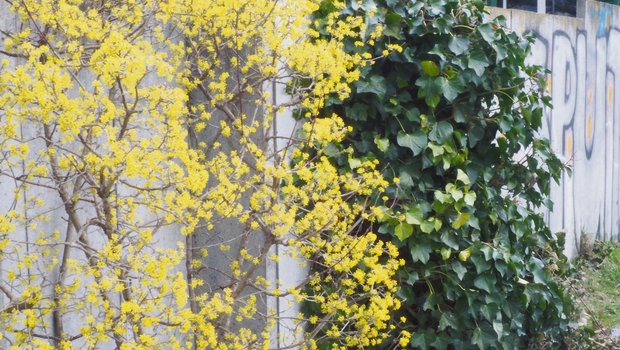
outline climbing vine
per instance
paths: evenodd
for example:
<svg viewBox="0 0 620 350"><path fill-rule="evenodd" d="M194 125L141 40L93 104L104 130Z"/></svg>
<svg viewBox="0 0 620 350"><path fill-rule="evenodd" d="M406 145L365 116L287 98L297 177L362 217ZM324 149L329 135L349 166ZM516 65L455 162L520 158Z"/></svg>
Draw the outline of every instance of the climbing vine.
<svg viewBox="0 0 620 350"><path fill-rule="evenodd" d="M543 92L543 69L525 64L533 37L521 37L507 28L503 18L489 19L481 1L435 0L423 1L365 0L347 2L347 8L341 11L326 0L315 14L314 27L325 37L329 37L327 17L337 11L342 15L363 16L369 28L379 28L383 36L370 38L369 46L350 39L345 47L351 52L381 58L361 70L361 78L353 84L352 94L344 99L334 96L326 102L325 111L343 116L352 129L345 142L351 149L349 154L334 153L333 157L343 168L353 168L359 162L378 161L384 176L390 183L385 193L374 199L382 204L375 207L376 219L366 223L377 228L381 238L396 245L406 264L399 271L399 293L404 305L393 320L401 331L394 341L411 348L480 348L524 349L533 338L558 334L566 327L570 306L561 289L550 277L556 267L555 260L562 257L562 244L546 225L542 213L548 202L550 182L558 179L564 167L551 151L547 141L538 137L544 109L550 107L550 99Z"/></svg>

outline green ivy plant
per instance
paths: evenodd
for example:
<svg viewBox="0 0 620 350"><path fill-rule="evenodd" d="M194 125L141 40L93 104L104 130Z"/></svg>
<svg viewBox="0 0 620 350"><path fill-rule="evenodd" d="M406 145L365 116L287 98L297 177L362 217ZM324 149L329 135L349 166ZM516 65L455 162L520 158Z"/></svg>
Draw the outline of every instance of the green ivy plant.
<svg viewBox="0 0 620 350"><path fill-rule="evenodd" d="M335 97L326 104L325 112L342 115L353 129L345 145L358 160L379 159L385 176L392 184L387 192L377 196L379 219L371 223L384 239L397 244L406 263L399 272L402 306L400 314L394 316L397 327L413 334L405 346L418 349L524 349L536 339L558 335L567 326L570 302L550 276L562 252L562 243L550 232L541 213L548 202L550 181L558 181L564 167L551 151L548 142L538 137L545 106L550 106L550 98L543 93L542 68L525 64L533 37L521 37L507 29L503 18L490 19L485 12L483 1L440 0L347 0L344 10L327 0L316 13L314 27L327 39L327 18L335 13L365 15L368 34L382 26L383 34L371 48L348 43L349 50L381 57L362 70L362 78L354 84L351 96L343 102ZM335 152L331 158L343 169L351 169L350 156Z"/></svg>

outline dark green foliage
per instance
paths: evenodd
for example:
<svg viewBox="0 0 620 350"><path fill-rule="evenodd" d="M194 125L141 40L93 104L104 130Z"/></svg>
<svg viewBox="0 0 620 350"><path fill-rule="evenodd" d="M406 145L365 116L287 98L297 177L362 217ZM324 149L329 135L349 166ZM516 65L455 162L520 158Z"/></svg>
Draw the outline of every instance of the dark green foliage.
<svg viewBox="0 0 620 350"><path fill-rule="evenodd" d="M402 52L392 52L364 69L351 97L345 101L330 100L325 112L341 114L354 129L347 142L358 159L379 159L387 179L395 182L382 200L383 217L373 224L382 237L398 245L401 255L407 262L400 272L400 295L404 301L401 312L408 320L398 326L412 332L411 348L464 349L525 349L537 338L550 337L566 328L569 304L561 288L550 278L550 260L562 255L562 246L550 232L541 215L551 181L558 179L563 167L550 150L548 143L535 135L541 126L544 106L550 104L540 85L541 69L523 63L533 38L522 38L506 29L503 19L485 19L483 1L433 0L426 1L384 0L350 0L344 13L364 14L370 33L376 25L384 25L384 36L371 47L361 48L350 43L349 50L370 50L374 56L380 56L390 43L402 45ZM325 15L337 9L325 1L314 23L321 33ZM344 168L348 167L346 157L334 159Z"/></svg>

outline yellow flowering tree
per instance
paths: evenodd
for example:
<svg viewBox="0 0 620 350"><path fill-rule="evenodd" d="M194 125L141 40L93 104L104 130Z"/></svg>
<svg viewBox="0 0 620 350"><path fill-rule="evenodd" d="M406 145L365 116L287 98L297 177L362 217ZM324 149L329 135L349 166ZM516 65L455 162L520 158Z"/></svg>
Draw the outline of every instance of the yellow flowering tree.
<svg viewBox="0 0 620 350"><path fill-rule="evenodd" d="M353 172L341 172L326 155L351 151L337 145L349 130L337 115L317 116L327 94L345 95L370 57L346 53L343 42L361 33L358 43L375 38L379 32L367 33L361 17L329 18L332 40L322 40L308 25L310 14L321 5L318 0L128 0L97 1L75 0L14 0L8 5L20 24L2 31L5 55L0 73L0 187L3 197L0 214L0 342L3 348L119 349L268 349L280 346L273 333L283 314L269 305L275 297L314 304L320 311L308 320L300 312L286 321L296 325L293 345L315 349L324 339L343 348L360 348L381 342L389 326L389 312L398 308L394 275L399 263L396 249L359 225L364 219L372 219L372 203L363 200L387 187L374 162L352 159ZM285 256L322 267L290 287L269 276L268 266ZM298 133L285 138L272 128L279 114L292 107L307 111ZM279 103L272 92L286 85L290 97Z"/></svg>

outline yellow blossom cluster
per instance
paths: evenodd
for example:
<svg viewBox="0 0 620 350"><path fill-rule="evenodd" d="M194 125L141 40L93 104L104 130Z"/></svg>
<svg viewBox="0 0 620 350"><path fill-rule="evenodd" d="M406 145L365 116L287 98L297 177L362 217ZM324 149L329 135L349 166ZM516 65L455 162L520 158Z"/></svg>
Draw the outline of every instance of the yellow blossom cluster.
<svg viewBox="0 0 620 350"><path fill-rule="evenodd" d="M317 40L309 25L312 13L319 8L319 0L109 0L15 0L9 5L21 24L3 34L5 59L0 70L0 188L9 195L0 208L0 347L12 349L92 349L111 347L122 349L277 349L272 336L281 316L271 306L273 300L292 295L297 303L316 302L321 314L309 319L301 313L294 321L302 330L306 322L314 326L296 337L299 347L314 348L326 339L344 348L362 348L380 343L387 335L391 312L401 306L396 296L395 273L400 264L395 247L381 241L361 223L375 214L367 199L388 187L374 161L347 159L354 171L342 171L324 152L335 147L347 157L348 151L337 146L350 131L340 117L315 115L329 94L344 97L370 57L347 54L343 48L347 38L363 42L364 20L352 15L343 20L332 18L332 41ZM298 285L287 289L269 275L269 267L284 255L321 267ZM293 107L308 112L296 135L289 135L284 149L276 149L272 141L282 138L273 128L283 110ZM278 103L273 86L289 85L290 102ZM285 253L274 253L275 247L286 247Z"/></svg>

